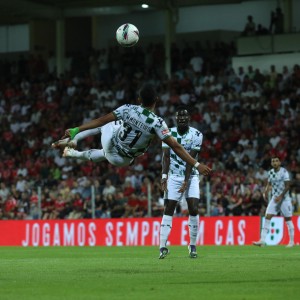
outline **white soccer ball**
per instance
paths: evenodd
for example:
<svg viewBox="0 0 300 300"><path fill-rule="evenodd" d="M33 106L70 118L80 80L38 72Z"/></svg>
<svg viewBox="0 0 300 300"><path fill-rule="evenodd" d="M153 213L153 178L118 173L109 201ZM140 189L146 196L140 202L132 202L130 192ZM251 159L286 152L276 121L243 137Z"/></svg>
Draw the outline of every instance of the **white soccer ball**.
<svg viewBox="0 0 300 300"><path fill-rule="evenodd" d="M133 25L129 23L127 23L122 25L117 29L116 34L116 38L119 44L124 47L131 47L135 45L138 42L139 38L139 32L136 26Z"/></svg>

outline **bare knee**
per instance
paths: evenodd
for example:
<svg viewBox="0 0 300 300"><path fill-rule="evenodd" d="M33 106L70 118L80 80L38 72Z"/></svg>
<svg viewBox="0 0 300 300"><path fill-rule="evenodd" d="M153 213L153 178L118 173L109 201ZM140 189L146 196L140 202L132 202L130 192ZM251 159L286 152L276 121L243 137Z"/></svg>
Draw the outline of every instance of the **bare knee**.
<svg viewBox="0 0 300 300"><path fill-rule="evenodd" d="M268 214L264 217L268 220L271 220L274 215L270 214Z"/></svg>
<svg viewBox="0 0 300 300"><path fill-rule="evenodd" d="M177 201L171 200L167 200L169 199L165 200L165 204L164 215L166 215L173 216L177 203Z"/></svg>

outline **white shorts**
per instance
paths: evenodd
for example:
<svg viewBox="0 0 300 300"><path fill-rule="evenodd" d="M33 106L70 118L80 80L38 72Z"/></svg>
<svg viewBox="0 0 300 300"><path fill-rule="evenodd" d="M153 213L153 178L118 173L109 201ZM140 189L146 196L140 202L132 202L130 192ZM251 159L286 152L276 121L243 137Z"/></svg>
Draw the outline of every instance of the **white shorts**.
<svg viewBox="0 0 300 300"><path fill-rule="evenodd" d="M292 203L290 198L289 198L285 200L280 203L277 203L274 201L275 197L272 197L272 198L269 203L266 210L266 214L275 215L277 215L281 210L282 215L285 217L291 217L293 214L293 208Z"/></svg>
<svg viewBox="0 0 300 300"><path fill-rule="evenodd" d="M189 182L187 187L184 193L180 193L178 192L181 187L184 180L184 177L180 176L171 175L168 177L167 186L167 192L165 192L164 199L179 201L183 201L187 198L195 198L200 199L200 191L199 182L200 180L198 175L190 176Z"/></svg>
<svg viewBox="0 0 300 300"><path fill-rule="evenodd" d="M128 166L134 158L123 156L121 155L118 150L114 145L112 140L114 132L121 126L120 124L116 124L116 122L110 122L102 127L101 130L102 135L101 136L101 142L104 152L104 154L106 158L112 165L121 167L122 166Z"/></svg>

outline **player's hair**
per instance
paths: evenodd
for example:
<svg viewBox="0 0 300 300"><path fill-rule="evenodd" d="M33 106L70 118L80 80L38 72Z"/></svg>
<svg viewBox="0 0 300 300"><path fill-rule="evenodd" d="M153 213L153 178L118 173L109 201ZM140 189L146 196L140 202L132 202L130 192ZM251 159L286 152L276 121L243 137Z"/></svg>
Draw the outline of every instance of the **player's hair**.
<svg viewBox="0 0 300 300"><path fill-rule="evenodd" d="M276 154L272 154L274 155L271 155L271 160L274 159L278 158L279 160L280 161L281 161L280 157Z"/></svg>
<svg viewBox="0 0 300 300"><path fill-rule="evenodd" d="M191 115L190 111L188 107L184 105L180 105L178 106L177 106L175 111L176 113L180 111L186 110L189 115Z"/></svg>
<svg viewBox="0 0 300 300"><path fill-rule="evenodd" d="M150 84L144 84L141 88L139 92L139 94L140 100L143 106L147 107L151 106L155 103L157 99L157 95L154 87Z"/></svg>

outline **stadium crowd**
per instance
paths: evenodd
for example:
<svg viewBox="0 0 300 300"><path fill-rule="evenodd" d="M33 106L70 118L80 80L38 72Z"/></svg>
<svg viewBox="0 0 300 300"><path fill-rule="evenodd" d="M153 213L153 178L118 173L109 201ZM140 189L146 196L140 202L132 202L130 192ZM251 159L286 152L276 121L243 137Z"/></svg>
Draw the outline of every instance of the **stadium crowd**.
<svg viewBox="0 0 300 300"><path fill-rule="evenodd" d="M275 66L270 66L269 72L264 73L250 66L246 69L241 66L236 73L231 66L231 58L235 53L234 44L218 43L212 44L208 42L204 45L199 44L172 45L172 75L169 79L164 73L164 49L162 43L150 44L145 48L138 46L126 49L118 47L91 51L88 55L74 53L66 58L67 72L55 77L55 60L51 54L47 62L40 56L31 55L27 58L22 54L17 61L1 61L0 106L1 127L0 132L1 153L0 170L0 219L65 219L88 218L92 217L91 186L95 188L96 209L94 215L98 218L142 217L148 214L147 197L150 189L152 196L152 216L161 216L163 211L163 196L160 188L161 168L161 146L159 140L151 146L148 153L138 158L131 167L116 168L105 162L95 163L63 158L61 151L50 148L51 143L61 137L65 128L73 127L105 113L125 103L136 103L138 86L145 82L154 84L160 96L157 106L157 114L163 117L169 126L174 126L174 108L181 104L187 105L192 113L191 125L203 132L204 140L199 159L213 168L212 176L201 179L201 199L199 207L199 215L264 215L266 204L262 197L272 154L276 153L291 174L292 184L291 192L296 213L300 213L300 116L300 66L296 64L292 69L277 70ZM79 143L79 149L99 148L100 137L91 137ZM177 216L186 215L186 207L183 203L176 211ZM38 209L38 187L41 187L42 215ZM210 212L207 207L207 196L210 201Z"/></svg>

